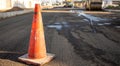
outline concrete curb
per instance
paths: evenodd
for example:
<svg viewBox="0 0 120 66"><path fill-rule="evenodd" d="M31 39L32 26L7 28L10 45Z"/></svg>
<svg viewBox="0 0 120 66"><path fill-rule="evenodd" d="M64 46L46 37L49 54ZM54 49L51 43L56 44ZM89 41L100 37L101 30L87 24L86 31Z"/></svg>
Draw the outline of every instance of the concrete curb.
<svg viewBox="0 0 120 66"><path fill-rule="evenodd" d="M14 16L23 14L28 13L34 11L32 10L25 10L21 11L17 11L7 12L0 13L0 19L5 19L5 18Z"/></svg>
<svg viewBox="0 0 120 66"><path fill-rule="evenodd" d="M110 9L104 9L105 11L112 12L120 12L120 10L116 10Z"/></svg>

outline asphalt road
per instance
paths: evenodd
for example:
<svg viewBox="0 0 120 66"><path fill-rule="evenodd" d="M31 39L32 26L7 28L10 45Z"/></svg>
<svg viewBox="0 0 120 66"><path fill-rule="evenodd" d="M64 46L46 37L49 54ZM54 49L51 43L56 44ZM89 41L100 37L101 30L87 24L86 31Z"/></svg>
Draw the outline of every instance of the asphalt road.
<svg viewBox="0 0 120 66"><path fill-rule="evenodd" d="M94 34L93 29L89 24L89 22L85 21L85 17L80 16L78 17L75 13L57 12L47 12L47 11L42 13L43 15L43 19L45 35L47 52L51 53L56 54L56 57L50 62L44 65L45 66L120 66L120 38L119 33L108 28L104 26L96 26L95 28L97 32L95 33ZM3 20L0 21L0 66L32 66L25 63L18 61L18 57L26 53L28 48L32 21L33 15L33 13L29 13L29 14L20 15L20 16L13 17Z"/></svg>

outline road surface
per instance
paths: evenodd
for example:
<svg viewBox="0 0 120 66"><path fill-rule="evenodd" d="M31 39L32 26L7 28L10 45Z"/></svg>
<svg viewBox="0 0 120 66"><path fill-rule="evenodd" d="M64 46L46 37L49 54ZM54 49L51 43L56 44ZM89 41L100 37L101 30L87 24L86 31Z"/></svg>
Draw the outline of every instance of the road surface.
<svg viewBox="0 0 120 66"><path fill-rule="evenodd" d="M85 17L81 16L77 16L77 14L75 13L63 12L59 12L45 11L42 13L43 17L44 29L45 33L46 45L47 52L51 53L56 54L56 57L50 62L44 65L45 66L120 66L120 35L117 31L113 31L113 30L108 28L105 26L97 26L96 25L93 29L90 24L86 19ZM27 53L29 43L29 39L30 35L33 13L30 13L22 15L14 17L13 17L3 20L0 21L0 66L34 66L18 61L18 57L26 53ZM93 30L95 28L96 33Z"/></svg>

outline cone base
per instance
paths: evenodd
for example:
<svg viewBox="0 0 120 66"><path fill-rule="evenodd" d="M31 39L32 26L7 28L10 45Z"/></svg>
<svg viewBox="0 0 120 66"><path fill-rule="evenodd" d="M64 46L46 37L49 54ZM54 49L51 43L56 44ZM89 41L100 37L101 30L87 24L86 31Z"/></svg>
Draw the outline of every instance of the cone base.
<svg viewBox="0 0 120 66"><path fill-rule="evenodd" d="M18 59L28 64L38 65L42 65L49 62L50 61L55 57L55 54L47 53L47 57L40 59L30 59L28 58L28 54L26 54L20 57L18 57Z"/></svg>

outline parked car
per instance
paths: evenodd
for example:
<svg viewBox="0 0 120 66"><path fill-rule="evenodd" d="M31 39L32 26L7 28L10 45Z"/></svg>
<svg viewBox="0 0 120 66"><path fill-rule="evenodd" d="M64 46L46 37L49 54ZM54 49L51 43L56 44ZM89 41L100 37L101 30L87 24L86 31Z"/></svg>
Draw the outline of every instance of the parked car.
<svg viewBox="0 0 120 66"><path fill-rule="evenodd" d="M73 4L69 2L65 2L67 3L62 7L70 7L70 9L73 5Z"/></svg>

